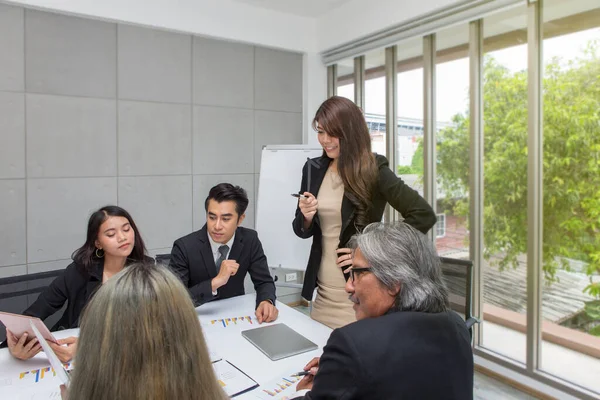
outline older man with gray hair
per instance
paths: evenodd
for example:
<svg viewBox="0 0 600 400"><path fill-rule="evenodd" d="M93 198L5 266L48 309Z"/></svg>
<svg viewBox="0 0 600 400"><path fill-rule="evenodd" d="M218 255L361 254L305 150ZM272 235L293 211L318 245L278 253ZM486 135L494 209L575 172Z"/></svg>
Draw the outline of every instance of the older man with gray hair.
<svg viewBox="0 0 600 400"><path fill-rule="evenodd" d="M450 309L447 288L443 282L439 260L432 243L420 232L405 223L389 224L375 223L366 227L362 233L355 236L353 242L353 261L346 287L358 321L333 331L321 357L311 360L303 369L309 373L299 383L294 398L315 399L473 399L473 359L470 336L463 320Z"/></svg>

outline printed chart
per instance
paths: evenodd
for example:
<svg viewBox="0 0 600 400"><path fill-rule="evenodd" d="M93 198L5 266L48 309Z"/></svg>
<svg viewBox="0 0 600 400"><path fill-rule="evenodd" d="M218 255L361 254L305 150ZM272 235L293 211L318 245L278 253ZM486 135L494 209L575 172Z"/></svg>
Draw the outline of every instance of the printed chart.
<svg viewBox="0 0 600 400"><path fill-rule="evenodd" d="M257 394L256 395L258 399L267 400L288 400L292 394L296 392L296 383L302 379L302 377L293 376L291 373L259 387L252 392Z"/></svg>
<svg viewBox="0 0 600 400"><path fill-rule="evenodd" d="M258 321L256 317L250 316L242 316L238 317L229 317L211 320L209 326L216 327L225 328L237 326L243 327L242 326L250 327L252 325L258 325Z"/></svg>
<svg viewBox="0 0 600 400"><path fill-rule="evenodd" d="M56 373L52 367L46 367L34 370L26 371L19 373L19 381L26 381L30 383L38 383L46 378L51 377L55 377ZM71 363L65 363L64 366L67 371L71 369Z"/></svg>

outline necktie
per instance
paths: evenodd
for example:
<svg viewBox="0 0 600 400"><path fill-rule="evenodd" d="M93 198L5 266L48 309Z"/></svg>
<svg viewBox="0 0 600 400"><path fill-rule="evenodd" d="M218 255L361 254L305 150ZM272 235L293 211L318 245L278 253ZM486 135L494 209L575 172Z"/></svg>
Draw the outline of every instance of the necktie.
<svg viewBox="0 0 600 400"><path fill-rule="evenodd" d="M217 273L219 272L222 262L226 259L229 248L227 245L223 245L219 247L219 251L220 255L218 259L217 259L215 263L217 271Z"/></svg>

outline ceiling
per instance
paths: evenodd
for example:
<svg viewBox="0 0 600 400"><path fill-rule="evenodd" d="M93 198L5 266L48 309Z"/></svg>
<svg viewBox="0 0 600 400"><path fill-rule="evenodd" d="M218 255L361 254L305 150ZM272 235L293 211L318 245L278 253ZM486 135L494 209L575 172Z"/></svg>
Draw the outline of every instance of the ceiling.
<svg viewBox="0 0 600 400"><path fill-rule="evenodd" d="M268 0L232 0L237 2L246 4L261 8L268 9L290 14L307 17L317 17L330 11L352 0Z"/></svg>

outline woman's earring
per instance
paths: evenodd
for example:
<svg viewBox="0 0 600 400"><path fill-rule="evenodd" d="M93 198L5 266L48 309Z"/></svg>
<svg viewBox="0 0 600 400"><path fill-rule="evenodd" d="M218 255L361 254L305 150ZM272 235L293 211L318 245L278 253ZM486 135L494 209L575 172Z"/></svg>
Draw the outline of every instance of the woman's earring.
<svg viewBox="0 0 600 400"><path fill-rule="evenodd" d="M96 257L99 258L103 258L104 256L104 251L102 249L96 248L95 253ZM101 254L99 254L99 251L101 251Z"/></svg>

